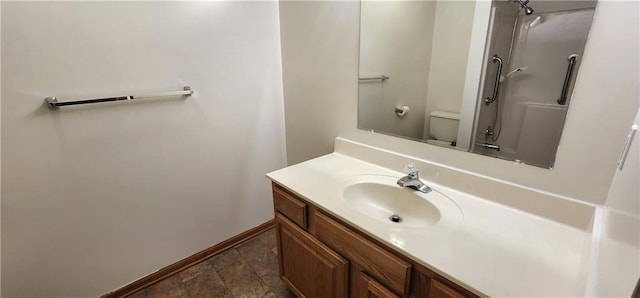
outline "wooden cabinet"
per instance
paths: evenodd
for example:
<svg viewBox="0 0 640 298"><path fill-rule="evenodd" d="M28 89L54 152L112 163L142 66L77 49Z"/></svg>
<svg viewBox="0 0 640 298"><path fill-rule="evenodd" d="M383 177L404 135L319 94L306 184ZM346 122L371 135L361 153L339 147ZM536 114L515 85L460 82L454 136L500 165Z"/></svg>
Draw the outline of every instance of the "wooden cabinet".
<svg viewBox="0 0 640 298"><path fill-rule="evenodd" d="M281 189L277 187L273 187L273 193L274 207L275 211L285 216L299 226L303 228L307 228L307 205L294 197L294 196Z"/></svg>
<svg viewBox="0 0 640 298"><path fill-rule="evenodd" d="M348 264L346 260L306 233L300 228L281 215L277 214L276 220L278 239L280 275L283 280L292 290L297 295L301 297L347 297Z"/></svg>
<svg viewBox="0 0 640 298"><path fill-rule="evenodd" d="M436 279L432 279L430 286L429 295L430 298L464 298L465 296L453 289L444 284Z"/></svg>
<svg viewBox="0 0 640 298"><path fill-rule="evenodd" d="M354 295L355 297L372 298L400 298L400 297L372 278L362 271L358 271L354 279L354 288L355 286Z"/></svg>
<svg viewBox="0 0 640 298"><path fill-rule="evenodd" d="M350 297L359 298L363 297L380 298L413 297L449 298L478 297L474 294L402 255L385 245L326 213L310 203L274 183L273 189L279 262L280 277L298 297Z"/></svg>
<svg viewBox="0 0 640 298"><path fill-rule="evenodd" d="M345 226L321 213L315 212L313 217L315 228L315 237L342 255L362 268L371 276L382 282L395 292L407 296L411 271L411 264L395 256L386 250L357 234Z"/></svg>

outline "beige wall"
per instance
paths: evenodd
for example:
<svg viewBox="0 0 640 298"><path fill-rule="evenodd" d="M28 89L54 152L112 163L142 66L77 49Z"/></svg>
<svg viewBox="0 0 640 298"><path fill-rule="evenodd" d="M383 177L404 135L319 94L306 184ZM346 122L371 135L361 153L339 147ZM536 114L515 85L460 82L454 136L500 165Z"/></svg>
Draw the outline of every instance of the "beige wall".
<svg viewBox="0 0 640 298"><path fill-rule="evenodd" d="M423 139L431 139L429 132L430 127L429 114L433 111L440 111L460 113L461 109L469 52L472 25L475 7L475 3L471 1L439 0L436 5L436 14L434 28L434 37L428 83L429 88L427 95Z"/></svg>
<svg viewBox="0 0 640 298"><path fill-rule="evenodd" d="M340 136L396 151L536 189L561 195L587 202L600 204L604 202L628 128L638 107L638 61L639 45L638 2L600 1L598 6L580 72L575 86L572 104L568 114L554 169L550 170L521 165L516 163L437 147L383 135L356 130L357 98L358 27L359 11L357 2L280 2L285 97L287 132L287 147L290 164L312 158L330 151L333 136ZM306 34L291 35L284 32L304 28ZM322 107L322 109L302 108L306 100L309 105ZM602 59L602 57L625 57L625 59ZM296 79L305 76L304 82L299 85ZM295 113L287 112L295 105Z"/></svg>
<svg viewBox="0 0 640 298"><path fill-rule="evenodd" d="M267 172L285 166L284 124L277 2L2 2L2 230L2 297L96 297L273 218L269 181L263 176ZM43 97L55 95L62 100L152 92L179 90L184 84L190 84L196 92L191 98L169 98L63 108L50 112L43 104Z"/></svg>
<svg viewBox="0 0 640 298"><path fill-rule="evenodd" d="M591 281L591 297L632 297L632 293L640 277L640 200L640 187L638 183L640 179L640 138L637 131L635 137L631 143L625 163L622 169L617 170L601 214L601 223L593 226L600 226L600 231L595 231L599 241L598 248L594 250L596 254L591 265L597 268L597 273ZM640 109L635 120L635 125L640 125Z"/></svg>
<svg viewBox="0 0 640 298"><path fill-rule="evenodd" d="M282 66L284 87L287 140L287 159L289 164L293 164L328 153L333 152L333 141L336 135L346 127L356 127L357 113L358 66L359 2L351 1L315 2L284 1L279 3L280 15L280 29L282 44Z"/></svg>
<svg viewBox="0 0 640 298"><path fill-rule="evenodd" d="M358 126L364 129L378 131L420 139L423 135L427 94L431 87L428 83L430 71L432 46L436 8L436 2L422 1L362 1L361 16L359 74L364 77L387 75L391 78L385 81L364 81L359 83L359 111ZM396 116L395 107L407 106L411 109L408 114L402 117Z"/></svg>

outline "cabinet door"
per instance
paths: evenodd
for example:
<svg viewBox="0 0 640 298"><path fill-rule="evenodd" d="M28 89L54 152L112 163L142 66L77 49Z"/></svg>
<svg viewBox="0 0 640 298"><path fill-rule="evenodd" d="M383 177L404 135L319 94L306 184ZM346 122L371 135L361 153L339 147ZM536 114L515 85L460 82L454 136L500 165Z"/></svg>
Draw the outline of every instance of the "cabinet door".
<svg viewBox="0 0 640 298"><path fill-rule="evenodd" d="M360 270L355 278L355 298L399 298L399 296L394 293Z"/></svg>
<svg viewBox="0 0 640 298"><path fill-rule="evenodd" d="M395 256L386 249L368 240L354 232L353 230L323 214L315 212L312 218L315 229L315 237L332 249L346 258L353 264L357 264L365 272L394 291L404 296L407 296L411 277L411 264Z"/></svg>
<svg viewBox="0 0 640 298"><path fill-rule="evenodd" d="M278 238L280 273L282 279L297 296L310 298L319 297L347 297L348 275L348 262L330 249L280 214L276 214L276 223Z"/></svg>

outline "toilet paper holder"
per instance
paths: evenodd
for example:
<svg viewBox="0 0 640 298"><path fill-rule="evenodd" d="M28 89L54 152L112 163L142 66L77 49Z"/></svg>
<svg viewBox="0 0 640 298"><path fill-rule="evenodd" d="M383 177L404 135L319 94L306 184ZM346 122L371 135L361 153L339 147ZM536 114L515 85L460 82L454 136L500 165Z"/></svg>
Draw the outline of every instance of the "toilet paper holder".
<svg viewBox="0 0 640 298"><path fill-rule="evenodd" d="M409 107L405 105L406 106L399 106L395 107L395 112L397 116L402 117L403 117L407 115L410 109Z"/></svg>

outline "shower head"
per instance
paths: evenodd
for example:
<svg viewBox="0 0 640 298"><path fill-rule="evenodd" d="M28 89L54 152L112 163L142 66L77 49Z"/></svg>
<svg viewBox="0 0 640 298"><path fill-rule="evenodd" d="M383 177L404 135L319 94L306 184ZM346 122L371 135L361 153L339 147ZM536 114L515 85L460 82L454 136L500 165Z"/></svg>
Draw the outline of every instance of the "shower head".
<svg viewBox="0 0 640 298"><path fill-rule="evenodd" d="M509 0L511 1L519 3L520 5L524 10L526 15L531 15L534 11L531 7L527 5L529 2L529 0Z"/></svg>
<svg viewBox="0 0 640 298"><path fill-rule="evenodd" d="M534 11L531 7L527 6L525 9L525 14L527 15L531 15Z"/></svg>

